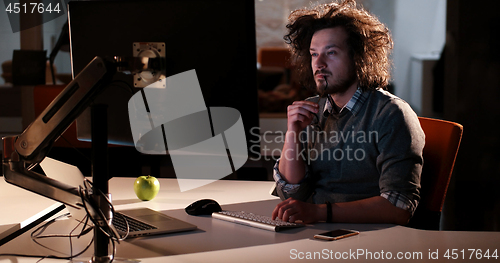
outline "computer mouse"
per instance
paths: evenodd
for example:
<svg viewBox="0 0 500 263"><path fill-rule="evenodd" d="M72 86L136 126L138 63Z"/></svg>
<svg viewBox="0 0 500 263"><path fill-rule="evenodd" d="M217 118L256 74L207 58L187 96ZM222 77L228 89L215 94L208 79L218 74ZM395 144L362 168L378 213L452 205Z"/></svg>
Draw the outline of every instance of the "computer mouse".
<svg viewBox="0 0 500 263"><path fill-rule="evenodd" d="M222 211L221 206L215 200L209 199L202 199L197 201L196 201L191 204L185 208L186 213L190 215L210 215L214 212L218 212Z"/></svg>

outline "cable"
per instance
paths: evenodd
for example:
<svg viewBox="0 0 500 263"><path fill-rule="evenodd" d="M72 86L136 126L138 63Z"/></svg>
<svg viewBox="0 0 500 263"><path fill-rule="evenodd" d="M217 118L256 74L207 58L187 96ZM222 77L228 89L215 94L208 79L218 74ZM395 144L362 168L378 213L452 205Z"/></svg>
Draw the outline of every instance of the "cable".
<svg viewBox="0 0 500 263"><path fill-rule="evenodd" d="M80 222L70 231L69 235L62 235L56 234L42 235L42 234L48 227L59 219L65 217L69 215L69 213L67 213L49 221L43 225L34 230L31 234L31 238L35 243L48 249L50 249L50 248L38 242L37 239L52 238L58 237L69 238L70 240L70 256L73 256L72 249L72 238L75 238L73 237L79 238L84 235L88 234L93 228L94 227L88 227L87 221L86 220L83 224L82 231L77 235L73 235L73 233L81 224L82 226L82 221L78 221ZM81 252L76 255L78 255L84 252L88 247L86 249Z"/></svg>
<svg viewBox="0 0 500 263"><path fill-rule="evenodd" d="M79 256L88 250L93 243L93 238L87 245L83 250L73 255L72 244L72 238L76 237L78 238L89 233L94 227L86 228L87 225L88 227L87 220L84 224L82 231L79 235L73 235L73 233L83 222L79 222L75 228L73 228L69 235L59 235L55 234L47 235L41 235L48 227L59 219L65 217L69 215L69 213L57 217L47 222L36 229L31 233L31 239L37 244L47 249L54 250L38 242L37 239L50 238L61 237L70 239L70 256L42 255L32 255L8 253L4 254L0 254L0 257L7 257L9 256L20 257L41 258L36 262L39 262L47 258L54 259L58 259L71 260L74 258Z"/></svg>
<svg viewBox="0 0 500 263"><path fill-rule="evenodd" d="M103 232L109 239L111 243L112 247L112 254L111 261L113 261L115 257L116 253L116 242L120 243L119 242L123 240L128 236L129 232L129 226L128 222L126 218L120 214L115 213L114 207L111 202L108 198L102 191L98 190L98 193L92 193L93 195L100 194L104 199L109 207L111 214L113 219L116 215L120 215L124 220L126 224L126 232L124 236L120 236L120 235L117 231L112 224L112 220L110 220L106 217L104 213L95 203L91 197L88 193L88 189L93 189L92 184L88 179L84 179L85 191L81 186L79 189L80 194L84 208L86 211L89 219L93 222L95 231L96 226L98 230ZM98 225L96 218L94 218L94 214L90 213L89 208L87 204L91 206L96 215L106 222L104 229L99 223Z"/></svg>
<svg viewBox="0 0 500 263"><path fill-rule="evenodd" d="M33 255L19 254L11 253L7 253L5 254L0 254L0 257L22 257L37 258L41 258L41 260L45 259L46 258L55 259L59 259L70 260L80 255L81 254L76 255L72 257L71 256L65 257L50 255L44 255L46 256L38 255ZM37 262L39 262L38 260Z"/></svg>
<svg viewBox="0 0 500 263"><path fill-rule="evenodd" d="M107 236L111 239L118 242L122 241L128 236L129 228L128 222L125 217L122 217L125 221L127 227L127 231L123 237L119 235L119 234L112 224L110 220L106 217L104 213L95 203L92 198L87 197L90 195L85 195L80 186L80 196L81 196L84 208L89 216L90 220L93 222L94 226L96 226ZM89 204L95 213L106 222L105 230L98 224L97 224L96 220L93 215L88 209L87 204ZM111 202L106 195L99 190L99 194L103 197L109 207L112 217L116 215L114 208ZM85 178L84 183L89 186L86 186L86 189L92 189L92 182Z"/></svg>
<svg viewBox="0 0 500 263"><path fill-rule="evenodd" d="M123 218L126 224L126 232L124 236L120 236L120 235L111 223L111 220L108 220L101 209L95 205L92 196L89 192L92 186L91 182L86 179L84 181L85 188L79 187L79 192L83 206L87 213L87 216L76 225L67 235L53 234L42 235L48 228L52 224L62 217L68 216L68 214L61 215L51 220L40 226L31 233L31 239L37 244L49 250L56 251L38 242L39 239L52 238L56 238L60 237L65 238L69 238L70 252L70 256L42 255L27 255L10 253L12 254L0 254L0 257L9 256L20 257L41 258L36 262L39 262L46 258L57 259L71 260L81 255L88 250L95 240L93 238L83 250L73 255L73 243L72 238L79 238L91 232L91 230L97 231L98 230L103 232L109 238L112 251L111 262L115 257L117 249L116 242L118 243L126 238L129 233L129 225L127 219L123 215L116 213L110 200L101 191L92 194L99 194L103 197L110 209L112 216L118 215ZM96 224L96 219L94 216L100 217L106 221L105 227L102 227ZM80 233L76 235L74 233L81 225L82 227ZM95 225L90 227L89 219ZM89 213L91 208L95 214Z"/></svg>

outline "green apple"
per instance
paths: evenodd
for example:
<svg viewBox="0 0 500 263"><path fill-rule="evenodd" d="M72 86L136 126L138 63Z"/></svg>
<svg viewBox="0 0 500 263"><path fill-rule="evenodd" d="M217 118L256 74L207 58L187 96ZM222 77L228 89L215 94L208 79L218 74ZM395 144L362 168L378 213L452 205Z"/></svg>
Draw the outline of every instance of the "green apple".
<svg viewBox="0 0 500 263"><path fill-rule="evenodd" d="M143 201L147 201L151 200L156 196L160 189L160 184L156 177L147 175L149 176L141 176L136 179L134 183L134 190L138 198Z"/></svg>

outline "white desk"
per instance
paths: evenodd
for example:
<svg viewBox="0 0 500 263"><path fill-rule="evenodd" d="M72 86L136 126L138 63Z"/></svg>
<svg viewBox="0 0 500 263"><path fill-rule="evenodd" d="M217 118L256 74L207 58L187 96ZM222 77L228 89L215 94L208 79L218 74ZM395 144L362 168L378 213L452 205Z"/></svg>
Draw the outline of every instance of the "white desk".
<svg viewBox="0 0 500 263"><path fill-rule="evenodd" d="M132 189L134 178L114 178L109 183L116 210L140 207L148 207L197 225L199 230L188 232L144 238L129 239L118 246L117 258L135 258L145 262L214 262L279 262L296 261L302 257L309 262L336 260L336 257L345 257L364 262L371 258L376 262L387 262L386 257L392 256L391 262L476 262L476 253L470 261L471 252L467 249L481 249L477 256L485 254L488 249L490 257L496 249L498 258L483 259L479 262L500 262L500 232L464 232L426 231L391 225L351 224L331 224L321 223L297 229L276 233L213 219L208 216L196 217L187 215L182 209L197 199L208 198L217 200L226 210L243 210L263 214L270 214L279 200L268 193L274 182L218 181L200 188L181 193L174 179L160 179L161 191L154 200L147 202L138 201ZM2 208L0 220L1 225L16 223L50 205L52 201L9 185L0 177L0 207ZM10 253L24 251L39 255L43 250L24 235L0 247L0 253ZM337 241L329 242L312 239L313 234L336 228L349 228L362 231L360 235ZM32 258L20 258L0 257L0 262L37 262ZM448 250L450 256L458 259L446 259L445 254ZM307 256L316 257L316 260L308 260ZM438 256L438 260L429 260L434 256ZM405 255L415 259L404 259ZM45 259L44 262L58 261ZM22 241L23 249L18 246ZM92 255L91 251L83 256ZM395 259L402 255L402 260ZM62 226L68 222L61 222ZM78 249L78 243L74 249Z"/></svg>

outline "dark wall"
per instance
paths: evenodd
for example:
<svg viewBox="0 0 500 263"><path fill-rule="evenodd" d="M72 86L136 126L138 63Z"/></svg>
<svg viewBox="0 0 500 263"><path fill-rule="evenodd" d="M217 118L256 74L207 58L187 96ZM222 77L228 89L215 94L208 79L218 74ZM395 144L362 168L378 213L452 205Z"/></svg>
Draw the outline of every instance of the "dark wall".
<svg viewBox="0 0 500 263"><path fill-rule="evenodd" d="M500 231L500 106L500 21L497 16L500 8L500 1L494 0L471 1L467 0L447 0L447 34L445 51L444 112L444 118L464 125L463 139L456 162L452 183L444 213L451 211L454 213L445 228L461 230L491 230Z"/></svg>

